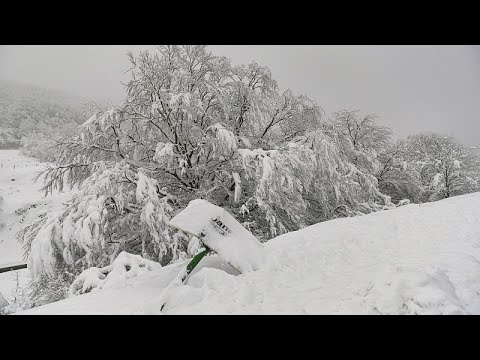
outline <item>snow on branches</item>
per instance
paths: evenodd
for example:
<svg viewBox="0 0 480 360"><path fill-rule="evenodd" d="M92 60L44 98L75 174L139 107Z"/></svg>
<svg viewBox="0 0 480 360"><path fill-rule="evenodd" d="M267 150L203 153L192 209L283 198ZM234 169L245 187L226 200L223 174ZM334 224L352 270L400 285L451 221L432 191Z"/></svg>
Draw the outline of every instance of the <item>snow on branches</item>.
<svg viewBox="0 0 480 360"><path fill-rule="evenodd" d="M304 95L297 96L290 91L281 92L269 69L256 63L234 66L225 58L212 55L204 46L162 46L155 53L143 52L136 56L130 55L131 69L124 102L117 107L105 111L97 109L81 128L81 134L60 142L58 161L44 172L45 192L62 191L67 185L76 189L77 193L61 212L46 215L26 228L20 235L30 256L31 270L39 276L54 276L65 269L76 274L92 266L100 268L110 265L122 250L165 265L189 255L189 238L170 229L166 225L169 219L194 199L201 198L226 208L263 241L279 234L332 218L370 212L391 206L390 199L380 192L373 170L379 168L376 152L388 137L388 130L377 131L379 142L365 130L374 128L373 117L357 122L366 128L350 136L351 120L337 124L324 122L321 108Z"/></svg>
<svg viewBox="0 0 480 360"><path fill-rule="evenodd" d="M207 132L210 136L210 140L212 145L213 153L213 157L221 160L225 159L225 156L229 156L237 150L237 143L238 141L234 134L219 123L216 123L207 128Z"/></svg>
<svg viewBox="0 0 480 360"><path fill-rule="evenodd" d="M91 266L106 266L122 250L138 252L143 256L161 262L166 257L170 259L179 254L172 254L172 248L179 248L175 238L171 238L167 224L173 210L169 203L173 198L159 189L156 181L141 172L134 173L126 162L119 162L112 168L106 168L96 171L83 183L81 191L72 199L65 211L49 214L43 223L39 224L37 233L33 237L32 232L24 232L23 237L30 243L28 255L29 268L34 279L39 279L43 276L53 277L56 269L66 267L75 273Z"/></svg>
<svg viewBox="0 0 480 360"><path fill-rule="evenodd" d="M452 137L434 133L423 133L410 136L396 144L397 149L395 158L399 162L404 163L404 170L412 173L410 183L419 187L417 199L410 199L422 202L431 201L471 192L478 191L478 179L480 179L480 161L471 148L461 145ZM399 181L392 178L392 182Z"/></svg>
<svg viewBox="0 0 480 360"><path fill-rule="evenodd" d="M248 204L255 204L264 215L269 227L269 237L273 236L337 216L353 215L392 207L389 197L379 192L377 180L373 175L363 172L353 165L328 136L319 130L306 135L275 150L249 149L240 149L241 161L246 180L255 181L254 190L241 213L250 212Z"/></svg>

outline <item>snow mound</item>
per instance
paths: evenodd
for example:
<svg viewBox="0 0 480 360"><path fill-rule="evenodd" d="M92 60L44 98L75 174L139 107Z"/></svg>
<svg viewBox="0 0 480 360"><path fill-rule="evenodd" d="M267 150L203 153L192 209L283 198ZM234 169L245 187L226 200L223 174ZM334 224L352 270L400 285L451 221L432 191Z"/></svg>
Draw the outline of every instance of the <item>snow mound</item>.
<svg viewBox="0 0 480 360"><path fill-rule="evenodd" d="M362 216L338 219L321 223L277 237L263 244L267 262L257 271L238 274L227 272L215 265L209 268L202 266L203 259L185 285L176 286L169 292L167 305L160 311L163 290L186 264L182 263L173 264L130 279L126 285L116 284L98 291L22 312L17 314L79 314L83 313L164 314L480 314L480 210L480 193L475 193L424 204L407 204L391 210L377 212Z"/></svg>
<svg viewBox="0 0 480 360"><path fill-rule="evenodd" d="M421 272L415 269L406 269L398 268L396 273L391 275L391 277L385 281L376 285L377 291L374 309L381 314L397 314L420 315L424 314L429 315L435 314L450 315L455 315L468 314L458 297L454 286L448 277L444 272L439 270L426 273Z"/></svg>
<svg viewBox="0 0 480 360"><path fill-rule="evenodd" d="M145 259L138 255L131 254L123 251L116 258L111 265L102 268L92 267L82 272L71 285L69 291L70 296L82 294L99 289L117 286L124 284L126 279L130 279L143 274L162 267L159 263Z"/></svg>
<svg viewBox="0 0 480 360"><path fill-rule="evenodd" d="M233 287L235 283L235 276L219 269L214 268L210 268L204 267L197 273L191 276L188 281L188 285L197 288L207 288L211 290L217 290L227 286Z"/></svg>

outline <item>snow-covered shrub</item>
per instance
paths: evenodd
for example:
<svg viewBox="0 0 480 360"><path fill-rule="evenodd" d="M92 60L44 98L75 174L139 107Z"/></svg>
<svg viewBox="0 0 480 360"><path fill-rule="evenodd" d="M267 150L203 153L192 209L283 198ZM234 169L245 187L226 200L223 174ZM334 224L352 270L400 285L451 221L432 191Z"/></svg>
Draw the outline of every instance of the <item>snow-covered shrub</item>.
<svg viewBox="0 0 480 360"><path fill-rule="evenodd" d="M24 310L27 309L47 304L61 300L67 297L69 285L73 282L75 275L65 266L58 266L55 270L55 276L53 277L44 275L38 276L30 283L26 292L27 298L23 300L23 304L20 305Z"/></svg>
<svg viewBox="0 0 480 360"><path fill-rule="evenodd" d="M85 180L82 190L78 192L63 211L46 215L21 234L27 246L28 266L35 281L43 276L54 277L58 267L68 267L75 274L93 266L107 266L123 250L139 253L145 257L161 262L168 262L172 257L173 248L178 247L177 238L170 237L166 224L170 218L172 209L168 201L172 199L167 195L159 196L156 181L149 178L141 172L135 173L131 171L129 165L119 161L113 168L100 167ZM127 177L131 182L124 181Z"/></svg>
<svg viewBox="0 0 480 360"><path fill-rule="evenodd" d="M90 292L96 289L106 288L150 271L161 268L159 263L145 259L138 255L130 254L126 252L121 252L111 264L102 268L92 267L82 272L71 285L69 289L69 296Z"/></svg>
<svg viewBox="0 0 480 360"><path fill-rule="evenodd" d="M13 271L8 273L10 281L15 284L13 288L9 294L3 293L9 297L7 301L9 304L5 306L2 310L0 305L0 314L10 314L30 308L30 297L28 296L31 289L31 282L28 281L26 282L21 270L17 271Z"/></svg>

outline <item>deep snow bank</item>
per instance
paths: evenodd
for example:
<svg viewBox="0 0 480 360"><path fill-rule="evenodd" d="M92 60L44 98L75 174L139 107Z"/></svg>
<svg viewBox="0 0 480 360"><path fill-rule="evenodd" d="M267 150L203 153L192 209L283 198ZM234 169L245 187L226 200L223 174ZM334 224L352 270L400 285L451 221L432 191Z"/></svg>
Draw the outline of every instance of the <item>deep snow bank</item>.
<svg viewBox="0 0 480 360"><path fill-rule="evenodd" d="M168 314L419 314L480 314L480 192L426 204L411 204L399 208L358 217L333 220L280 236L264 244L268 259L263 269L251 273L238 275L220 270L218 259L209 256L202 261L203 267L194 271L187 285L171 288L163 313ZM160 313L158 301L164 288L180 269L183 263L178 263L126 280L121 284L20 313L25 314L77 314L90 313L151 314Z"/></svg>

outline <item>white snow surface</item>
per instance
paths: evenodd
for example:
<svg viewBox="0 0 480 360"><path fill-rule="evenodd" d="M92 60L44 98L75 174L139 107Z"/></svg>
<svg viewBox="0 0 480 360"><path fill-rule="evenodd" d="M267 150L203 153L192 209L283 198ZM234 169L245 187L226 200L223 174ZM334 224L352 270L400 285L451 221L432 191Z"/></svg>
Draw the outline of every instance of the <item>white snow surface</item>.
<svg viewBox="0 0 480 360"><path fill-rule="evenodd" d="M1 292L0 293L0 310L9 304L5 298L3 296Z"/></svg>
<svg viewBox="0 0 480 360"><path fill-rule="evenodd" d="M4 199L0 199L0 266L5 265L12 265L26 262L22 258L23 250L21 246L15 239L15 234L19 229L37 219L39 214L46 212L50 212L61 208L62 202L67 200L71 196L69 193L55 194L44 198L42 193L38 190L43 186L42 178L36 183L32 181L35 175L43 169L44 165L32 158L24 156L17 150L0 150L0 162L3 166L0 169L0 197Z"/></svg>
<svg viewBox="0 0 480 360"><path fill-rule="evenodd" d="M22 155L18 150L0 150L0 267L27 263L23 258L22 245L17 242L14 234L24 226L29 224L38 218L41 213L56 211L62 208L62 202L66 201L71 195L70 193L55 194L44 197L39 190L43 183L41 179L36 183L32 181L35 176L45 165L33 158ZM0 273L0 291L7 300L11 301L11 294L18 285L15 272L19 275L20 286L25 286L30 278L28 270L22 270Z"/></svg>
<svg viewBox="0 0 480 360"><path fill-rule="evenodd" d="M74 297L51 304L21 312L16 314L480 314L480 192L424 204L409 204L394 209L356 217L332 220L274 238L263 245L267 258L262 268L256 271L240 274L224 271L212 261L216 257L206 257L185 284L170 288L165 308L160 312L159 299L163 290L187 262L179 262L126 280L121 285Z"/></svg>

